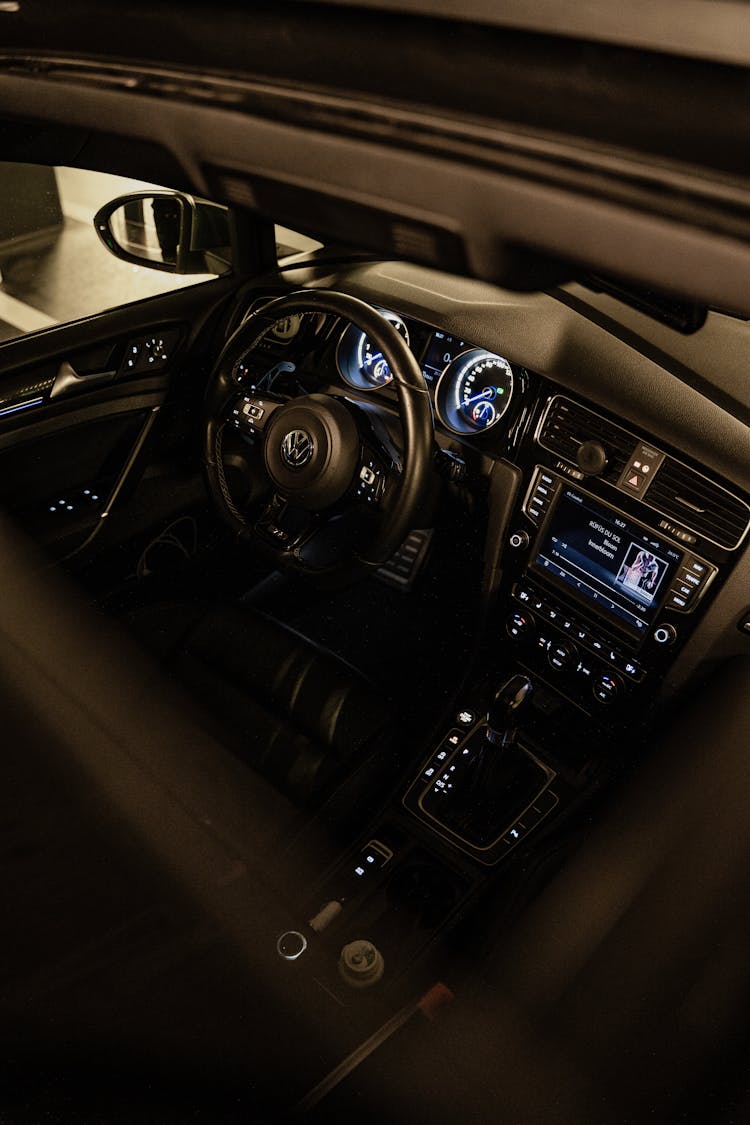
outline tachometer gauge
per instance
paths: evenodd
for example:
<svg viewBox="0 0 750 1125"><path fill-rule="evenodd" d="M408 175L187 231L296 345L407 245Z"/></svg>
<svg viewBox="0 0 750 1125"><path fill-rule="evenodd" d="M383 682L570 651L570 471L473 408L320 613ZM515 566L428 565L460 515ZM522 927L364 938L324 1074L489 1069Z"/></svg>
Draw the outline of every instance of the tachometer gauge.
<svg viewBox="0 0 750 1125"><path fill-rule="evenodd" d="M383 353L370 341L366 334L351 324L343 334L339 342L336 355L338 369L344 381L356 389L368 390L390 383L393 377ZM407 327L400 317L390 312L381 311L381 315L391 322L408 345L409 335Z"/></svg>
<svg viewBox="0 0 750 1125"><path fill-rule="evenodd" d="M514 374L510 363L498 355L479 349L471 349L455 358L444 370L438 383L436 394L437 410L442 421L450 429L459 434L473 434L481 432L497 424L509 408L514 388Z"/></svg>

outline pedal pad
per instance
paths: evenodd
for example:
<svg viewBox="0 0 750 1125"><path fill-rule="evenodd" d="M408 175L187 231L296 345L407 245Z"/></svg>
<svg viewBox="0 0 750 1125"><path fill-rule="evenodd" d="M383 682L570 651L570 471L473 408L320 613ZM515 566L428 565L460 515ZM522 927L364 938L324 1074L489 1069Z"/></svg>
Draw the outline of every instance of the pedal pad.
<svg viewBox="0 0 750 1125"><path fill-rule="evenodd" d="M376 571L377 577L386 584L394 586L405 592L410 592L427 559L433 535L433 529L418 529L412 531L392 557Z"/></svg>

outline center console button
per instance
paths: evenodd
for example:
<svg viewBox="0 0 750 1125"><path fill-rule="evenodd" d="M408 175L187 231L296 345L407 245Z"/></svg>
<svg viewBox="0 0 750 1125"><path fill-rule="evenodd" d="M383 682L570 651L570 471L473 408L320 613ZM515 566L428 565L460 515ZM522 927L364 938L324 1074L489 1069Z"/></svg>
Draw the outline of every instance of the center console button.
<svg viewBox="0 0 750 1125"><path fill-rule="evenodd" d="M515 639L519 639L527 635L530 630L530 621L528 617L521 613L513 613L506 623L506 629L509 635Z"/></svg>
<svg viewBox="0 0 750 1125"><path fill-rule="evenodd" d="M615 701L620 692L621 686L619 679L613 675L607 674L603 674L596 679L593 685L593 692L594 696L600 703L608 705Z"/></svg>
<svg viewBox="0 0 750 1125"><path fill-rule="evenodd" d="M547 657L550 665L557 670L563 670L569 667L575 659L576 653L574 646L566 642L553 642L548 649Z"/></svg>

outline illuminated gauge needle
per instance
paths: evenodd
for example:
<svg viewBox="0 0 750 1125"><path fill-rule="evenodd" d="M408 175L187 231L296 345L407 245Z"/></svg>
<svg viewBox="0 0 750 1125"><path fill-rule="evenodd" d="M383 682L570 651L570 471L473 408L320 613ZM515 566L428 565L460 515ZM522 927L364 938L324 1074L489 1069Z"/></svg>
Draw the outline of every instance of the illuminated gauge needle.
<svg viewBox="0 0 750 1125"><path fill-rule="evenodd" d="M490 401L504 392L501 388L488 387L465 400L464 406L469 406L480 401Z"/></svg>

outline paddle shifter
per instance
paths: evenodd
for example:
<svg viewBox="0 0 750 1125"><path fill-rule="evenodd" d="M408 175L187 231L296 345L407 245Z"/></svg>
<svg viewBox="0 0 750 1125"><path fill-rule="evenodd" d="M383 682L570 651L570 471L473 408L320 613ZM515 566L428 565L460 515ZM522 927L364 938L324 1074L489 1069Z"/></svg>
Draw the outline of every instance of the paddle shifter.
<svg viewBox="0 0 750 1125"><path fill-rule="evenodd" d="M547 784L548 774L518 742L518 714L533 689L532 681L521 675L514 675L498 691L488 711L486 723L478 725L448 767L448 773L437 779L421 798L420 809L476 849L489 848L531 803Z"/></svg>

